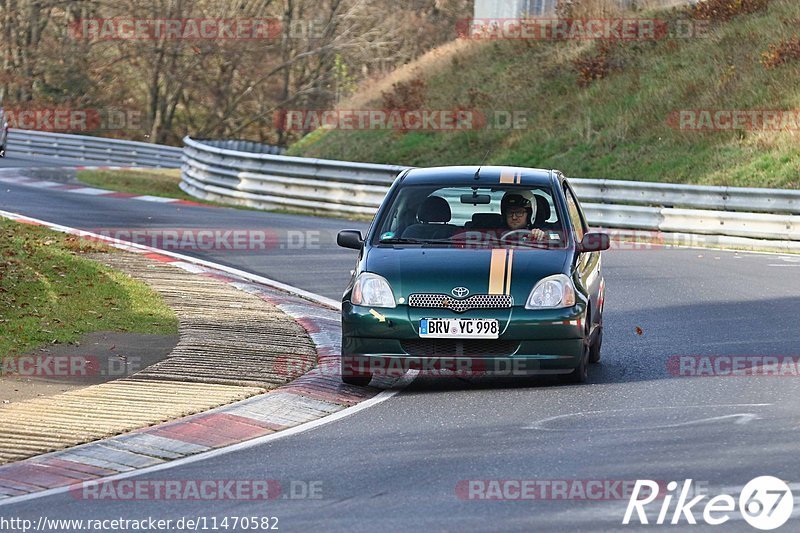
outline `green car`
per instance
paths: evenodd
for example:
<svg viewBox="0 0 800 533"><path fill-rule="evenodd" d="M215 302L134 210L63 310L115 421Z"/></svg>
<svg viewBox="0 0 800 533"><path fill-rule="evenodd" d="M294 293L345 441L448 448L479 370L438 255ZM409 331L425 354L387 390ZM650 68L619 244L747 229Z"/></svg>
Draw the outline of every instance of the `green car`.
<svg viewBox="0 0 800 533"><path fill-rule="evenodd" d="M449 375L510 375L559 374L576 383L588 380L587 364L599 361L602 337L604 290L600 252L609 248L609 236L602 233L590 233L581 207L565 176L560 171L496 166L457 166L409 169L397 176L364 238L358 230L342 230L336 239L340 246L360 250L358 264L343 296L341 376L345 383L366 386L374 375L399 375L412 368Z"/></svg>

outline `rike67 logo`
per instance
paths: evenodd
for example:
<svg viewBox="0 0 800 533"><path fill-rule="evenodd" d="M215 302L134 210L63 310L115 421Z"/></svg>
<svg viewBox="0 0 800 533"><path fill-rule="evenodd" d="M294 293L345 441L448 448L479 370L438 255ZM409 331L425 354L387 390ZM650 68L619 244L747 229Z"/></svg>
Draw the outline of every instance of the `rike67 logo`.
<svg viewBox="0 0 800 533"><path fill-rule="evenodd" d="M791 516L794 506L793 495L789 486L783 480L770 476L760 476L749 481L740 492L738 499L738 511L746 522L753 527L760 530L773 530L785 524ZM689 498L692 493L692 479L686 479L678 494L678 484L675 480L667 484L667 492L660 501L660 508L655 524L661 525L668 523L675 525L681 523L685 519L688 524L698 524L694 512L701 512L703 521L709 525L721 525L732 519L731 514L737 512L737 501L732 495L720 494L709 499L701 504L708 497L706 493ZM659 484L654 480L637 480L630 498L622 523L628 525L635 514L640 524L650 524L645 507L659 499ZM678 495L674 509L670 509L675 495ZM640 492L647 495L640 499Z"/></svg>

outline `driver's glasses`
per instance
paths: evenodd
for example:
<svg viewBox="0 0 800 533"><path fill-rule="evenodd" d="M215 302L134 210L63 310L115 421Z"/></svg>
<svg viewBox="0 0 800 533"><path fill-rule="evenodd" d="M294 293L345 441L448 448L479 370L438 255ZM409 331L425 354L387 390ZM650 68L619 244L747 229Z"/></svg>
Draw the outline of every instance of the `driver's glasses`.
<svg viewBox="0 0 800 533"><path fill-rule="evenodd" d="M512 209L507 211L507 216L510 218L518 218L523 217L527 214L525 209Z"/></svg>

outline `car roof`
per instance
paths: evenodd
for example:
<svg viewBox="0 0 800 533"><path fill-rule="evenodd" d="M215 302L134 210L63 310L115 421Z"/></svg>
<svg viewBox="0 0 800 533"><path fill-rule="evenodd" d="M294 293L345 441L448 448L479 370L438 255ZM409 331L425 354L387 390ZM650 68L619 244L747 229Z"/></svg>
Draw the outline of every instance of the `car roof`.
<svg viewBox="0 0 800 533"><path fill-rule="evenodd" d="M552 179L552 170L507 166L492 166L488 165L482 166L474 165L470 166L450 166L419 168L414 168L407 171L403 178L403 185L413 185L418 184L422 185L477 184L484 186L490 186L500 184L517 185L551 185ZM478 179L474 179L479 168Z"/></svg>

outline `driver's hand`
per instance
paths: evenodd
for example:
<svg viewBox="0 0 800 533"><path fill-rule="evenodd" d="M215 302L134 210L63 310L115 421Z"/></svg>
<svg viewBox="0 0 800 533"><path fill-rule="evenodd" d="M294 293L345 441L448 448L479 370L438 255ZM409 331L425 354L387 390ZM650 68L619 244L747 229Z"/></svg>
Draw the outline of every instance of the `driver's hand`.
<svg viewBox="0 0 800 533"><path fill-rule="evenodd" d="M540 241L544 241L548 240L547 234L542 230L538 228L535 228L531 229L531 235L533 240Z"/></svg>

